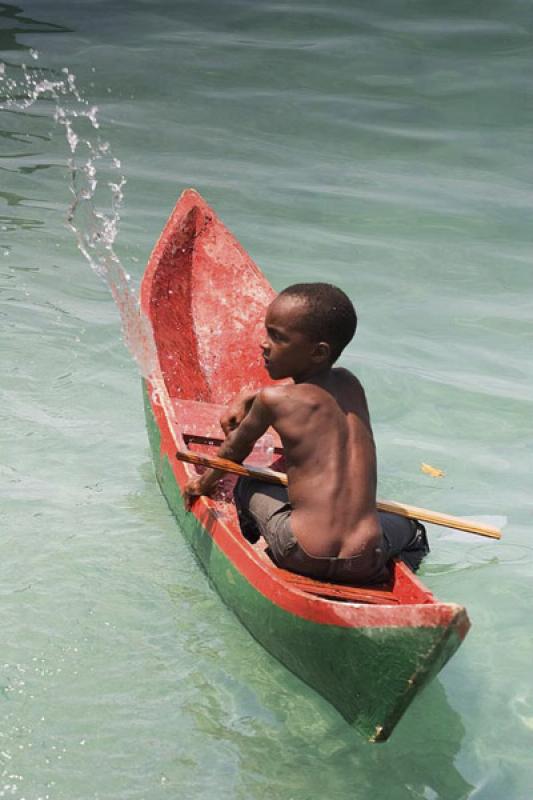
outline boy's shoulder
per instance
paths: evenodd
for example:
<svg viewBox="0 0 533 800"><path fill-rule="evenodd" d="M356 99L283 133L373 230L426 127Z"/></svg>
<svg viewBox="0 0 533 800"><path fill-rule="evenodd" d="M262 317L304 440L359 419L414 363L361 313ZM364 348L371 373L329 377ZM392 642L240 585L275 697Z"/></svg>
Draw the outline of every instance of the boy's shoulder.
<svg viewBox="0 0 533 800"><path fill-rule="evenodd" d="M316 387L306 384L285 383L277 385L266 387L260 390L257 396L262 407L275 417L279 415L283 416L305 403L316 389Z"/></svg>
<svg viewBox="0 0 533 800"><path fill-rule="evenodd" d="M267 406L276 405L293 395L296 385L293 383L286 383L265 387L259 391L257 396L261 403Z"/></svg>
<svg viewBox="0 0 533 800"><path fill-rule="evenodd" d="M333 375L341 379L351 380L356 381L358 384L359 382L358 378L351 371L344 367L333 367L331 371Z"/></svg>
<svg viewBox="0 0 533 800"><path fill-rule="evenodd" d="M335 375L335 379L338 389L341 394L347 394L366 403L366 396L364 388L358 377L348 369L342 367L338 367L334 369Z"/></svg>
<svg viewBox="0 0 533 800"><path fill-rule="evenodd" d="M342 380L344 380L348 383L355 384L362 388L362 384L358 376L350 370L346 368L342 367L336 367L335 371L338 377Z"/></svg>
<svg viewBox="0 0 533 800"><path fill-rule="evenodd" d="M300 402L306 398L312 399L316 395L320 395L324 388L335 396L338 391L352 393L364 393L362 385L358 378L349 370L343 367L333 367L330 373L330 378L325 385L309 383L284 383L262 388L258 393L257 397L263 406L274 409L285 403Z"/></svg>

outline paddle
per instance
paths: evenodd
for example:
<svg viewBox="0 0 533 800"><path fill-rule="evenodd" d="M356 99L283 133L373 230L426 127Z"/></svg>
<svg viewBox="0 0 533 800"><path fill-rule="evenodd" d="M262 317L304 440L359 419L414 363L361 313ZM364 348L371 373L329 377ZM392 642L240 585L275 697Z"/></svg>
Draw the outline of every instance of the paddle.
<svg viewBox="0 0 533 800"><path fill-rule="evenodd" d="M453 516L393 501L377 501L378 510L395 513L406 517L495 539L501 539L501 533L498 528L480 523L473 522ZM268 469L256 467L250 467L216 456L210 456L186 450L180 450L175 454L178 460L215 469L286 486L288 482L286 474Z"/></svg>

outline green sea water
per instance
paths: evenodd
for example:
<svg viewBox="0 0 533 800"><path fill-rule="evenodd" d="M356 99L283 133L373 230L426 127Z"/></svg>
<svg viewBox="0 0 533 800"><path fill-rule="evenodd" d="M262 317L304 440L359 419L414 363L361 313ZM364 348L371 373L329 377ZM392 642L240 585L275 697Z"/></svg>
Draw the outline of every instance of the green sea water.
<svg viewBox="0 0 533 800"><path fill-rule="evenodd" d="M531 478L533 389L532 148L532 8L529 2L314 1L25 0L0 6L0 98L8 80L18 103L0 110L1 545L0 574L0 796L20 800L204 800L313 800L325 797L341 800L529 800L533 795L533 547ZM123 341L119 315L108 288L88 265L65 223L72 179L65 125L52 121L56 104L48 94L24 110L24 65L52 81L73 75L89 109L97 107L99 130L86 118L77 121L80 137L109 143L126 183L114 249L136 287L157 236L182 189L193 185L204 195L278 289L291 282L323 279L339 283L359 309L359 330L341 361L359 375L366 387L379 451L379 496L502 524L501 542L430 527L432 550L420 575L438 597L466 605L473 626L462 647L435 682L420 695L385 745L364 743L330 706L269 657L222 605L188 550L154 480L145 430L138 370ZM421 462L443 469L442 479L421 472ZM108 211L109 199L94 196L95 208Z"/></svg>

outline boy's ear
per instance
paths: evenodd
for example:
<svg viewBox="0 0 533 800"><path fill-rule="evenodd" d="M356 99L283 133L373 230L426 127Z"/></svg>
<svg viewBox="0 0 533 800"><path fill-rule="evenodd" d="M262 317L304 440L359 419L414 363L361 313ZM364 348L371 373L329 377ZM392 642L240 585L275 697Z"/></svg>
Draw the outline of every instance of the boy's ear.
<svg viewBox="0 0 533 800"><path fill-rule="evenodd" d="M317 362L322 363L330 360L331 356L331 348L329 343L321 341L315 345L313 356Z"/></svg>

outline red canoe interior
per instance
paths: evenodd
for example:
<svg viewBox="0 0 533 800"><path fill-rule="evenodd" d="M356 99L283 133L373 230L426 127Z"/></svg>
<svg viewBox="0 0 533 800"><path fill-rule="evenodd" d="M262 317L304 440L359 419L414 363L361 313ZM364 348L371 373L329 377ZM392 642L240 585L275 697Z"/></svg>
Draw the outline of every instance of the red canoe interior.
<svg viewBox="0 0 533 800"><path fill-rule="evenodd" d="M142 283L141 302L143 310L151 322L162 374L175 412L175 439L193 450L215 453L223 435L219 424L220 410L233 396L244 388L256 388L271 383L262 365L259 346L264 330L263 323L265 310L275 294L263 275L237 241L195 191L189 189L181 197L153 252ZM264 541L252 547L267 567L293 589L343 602L358 602L393 605L435 602L433 596L401 562L395 562L390 584L377 587L356 587L325 583L281 570L272 563L265 552ZM228 477L224 482L220 497L213 501L217 512L229 530L240 537L238 522L230 494L234 479ZM281 452L279 438L270 430L276 450L274 457ZM247 461L251 464L258 463L256 450Z"/></svg>

